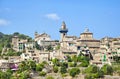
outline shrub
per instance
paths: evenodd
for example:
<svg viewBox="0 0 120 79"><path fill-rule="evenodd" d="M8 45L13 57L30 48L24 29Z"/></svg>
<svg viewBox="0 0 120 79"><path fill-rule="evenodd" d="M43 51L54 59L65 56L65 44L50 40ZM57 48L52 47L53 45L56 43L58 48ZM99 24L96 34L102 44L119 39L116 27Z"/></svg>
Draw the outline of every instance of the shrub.
<svg viewBox="0 0 120 79"><path fill-rule="evenodd" d="M52 59L52 61L55 66L59 66L60 64L59 59L55 58L56 59Z"/></svg>
<svg viewBox="0 0 120 79"><path fill-rule="evenodd" d="M42 71L38 74L41 76L45 76L46 74L46 72Z"/></svg>
<svg viewBox="0 0 120 79"><path fill-rule="evenodd" d="M76 67L77 63L75 62L70 62L68 63L70 67Z"/></svg>
<svg viewBox="0 0 120 79"><path fill-rule="evenodd" d="M104 74L103 71L100 70L99 67L98 67L95 65L91 65L87 68L86 68L84 72L88 75L85 76L88 77L84 79L88 79L92 77L93 78L102 78Z"/></svg>
<svg viewBox="0 0 120 79"><path fill-rule="evenodd" d="M104 72L105 75L112 75L113 71L113 69L110 65L106 64L100 69Z"/></svg>
<svg viewBox="0 0 120 79"><path fill-rule="evenodd" d="M93 75L87 75L89 74L85 75L85 79L93 79L92 76Z"/></svg>
<svg viewBox="0 0 120 79"><path fill-rule="evenodd" d="M72 58L73 61L76 62L77 62L77 56L75 54Z"/></svg>
<svg viewBox="0 0 120 79"><path fill-rule="evenodd" d="M60 73L63 74L65 74L67 72L66 67L62 66L60 69Z"/></svg>
<svg viewBox="0 0 120 79"><path fill-rule="evenodd" d="M38 71L42 71L42 70L44 67L45 66L41 64L37 64L36 69Z"/></svg>
<svg viewBox="0 0 120 79"><path fill-rule="evenodd" d="M78 68L72 68L69 73L70 75L70 76L74 77L80 73L80 69Z"/></svg>
<svg viewBox="0 0 120 79"><path fill-rule="evenodd" d="M54 77L50 76L49 76L45 79L54 79Z"/></svg>
<svg viewBox="0 0 120 79"><path fill-rule="evenodd" d="M72 60L70 56L68 54L67 56L67 60L68 62L72 62Z"/></svg>
<svg viewBox="0 0 120 79"><path fill-rule="evenodd" d="M83 62L79 65L83 67L88 67L89 63L89 62L84 60L85 61L81 61Z"/></svg>
<svg viewBox="0 0 120 79"><path fill-rule="evenodd" d="M68 63L67 62L63 62L62 64L61 62L61 66L67 68L68 68Z"/></svg>
<svg viewBox="0 0 120 79"><path fill-rule="evenodd" d="M55 66L54 65L53 70L56 74L58 72L58 68L59 67Z"/></svg>

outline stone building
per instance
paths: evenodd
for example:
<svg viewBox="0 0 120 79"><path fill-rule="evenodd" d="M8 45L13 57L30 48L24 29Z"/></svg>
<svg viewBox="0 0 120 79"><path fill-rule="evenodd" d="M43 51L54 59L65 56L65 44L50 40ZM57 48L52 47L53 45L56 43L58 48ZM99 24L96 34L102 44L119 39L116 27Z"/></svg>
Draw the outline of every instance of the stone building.
<svg viewBox="0 0 120 79"><path fill-rule="evenodd" d="M44 44L45 42L46 41L50 41L51 39L50 35L49 35L45 33L39 34L36 32L35 33L35 39L33 40L37 41L38 44L42 46L46 44Z"/></svg>
<svg viewBox="0 0 120 79"><path fill-rule="evenodd" d="M59 31L60 33L61 39L60 40L61 50L60 48L62 55L63 58L65 55L66 54L73 55L77 55L81 52L79 51L82 51L84 47L88 47L89 51L92 53L98 53L99 52L100 44L100 40L97 40L93 38L93 33L89 32L89 29L85 29L85 31L84 32L80 34L80 37L74 36L69 36L67 35L68 29L67 30L65 22L63 22L61 27Z"/></svg>
<svg viewBox="0 0 120 79"><path fill-rule="evenodd" d="M20 50L18 48L19 37L17 36L13 36L12 39L12 46L15 51L16 51Z"/></svg>
<svg viewBox="0 0 120 79"><path fill-rule="evenodd" d="M28 41L27 39L19 39L19 37L17 36L13 36L12 39L12 46L13 50L15 50L17 52L23 52L25 49L25 44L29 42Z"/></svg>
<svg viewBox="0 0 120 79"><path fill-rule="evenodd" d="M76 44L78 49L82 47L86 47L86 45L89 49L91 53L98 53L99 52L100 44L100 40L97 40L93 38L93 33L90 32L88 28L86 28L84 32L80 34L79 40L78 38L77 40L77 44Z"/></svg>
<svg viewBox="0 0 120 79"><path fill-rule="evenodd" d="M120 47L120 38L113 38L109 37L105 37L101 39L100 47L100 51L104 53L105 52L115 52L119 51Z"/></svg>

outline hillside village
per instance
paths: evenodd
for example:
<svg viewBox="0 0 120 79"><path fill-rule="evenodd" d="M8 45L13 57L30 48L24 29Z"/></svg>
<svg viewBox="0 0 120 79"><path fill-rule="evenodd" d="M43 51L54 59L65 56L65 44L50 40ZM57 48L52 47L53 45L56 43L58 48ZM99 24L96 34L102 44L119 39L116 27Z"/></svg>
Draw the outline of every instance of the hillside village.
<svg viewBox="0 0 120 79"><path fill-rule="evenodd" d="M2 46L0 61L0 75L1 75L0 79L120 79L120 38L105 37L99 40L94 38L92 32L87 28L81 33L79 37L67 35L68 30L67 25L63 21L62 24L59 30L60 36L60 40L52 40L49 34L45 33L40 34L37 32L34 33L34 39L28 38L30 37L24 38L20 38L17 33L12 36L10 41L8 41L9 45L5 46L6 45L0 45L1 46ZM7 74L8 78L4 78ZM5 76L2 74L6 72ZM4 37L0 37L0 39L2 38Z"/></svg>

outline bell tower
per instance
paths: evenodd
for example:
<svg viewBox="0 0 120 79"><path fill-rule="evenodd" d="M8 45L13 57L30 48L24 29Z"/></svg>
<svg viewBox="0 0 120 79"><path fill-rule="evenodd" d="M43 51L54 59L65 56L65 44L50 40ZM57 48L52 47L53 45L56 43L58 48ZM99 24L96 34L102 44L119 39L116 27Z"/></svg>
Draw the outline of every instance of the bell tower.
<svg viewBox="0 0 120 79"><path fill-rule="evenodd" d="M59 31L61 35L60 41L63 41L63 38L67 35L68 29L67 30L66 25L64 21L63 20L62 25Z"/></svg>

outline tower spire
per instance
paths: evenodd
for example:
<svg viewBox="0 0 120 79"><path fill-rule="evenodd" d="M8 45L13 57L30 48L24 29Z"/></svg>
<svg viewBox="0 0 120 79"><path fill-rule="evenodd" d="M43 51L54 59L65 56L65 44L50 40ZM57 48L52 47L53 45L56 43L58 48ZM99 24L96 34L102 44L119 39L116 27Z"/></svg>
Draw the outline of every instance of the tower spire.
<svg viewBox="0 0 120 79"><path fill-rule="evenodd" d="M64 21L62 23L62 29L66 29L66 25Z"/></svg>
<svg viewBox="0 0 120 79"><path fill-rule="evenodd" d="M66 25L64 21L63 20L62 25L59 31L61 35L61 41L63 41L63 38L67 35L68 29L67 30Z"/></svg>

